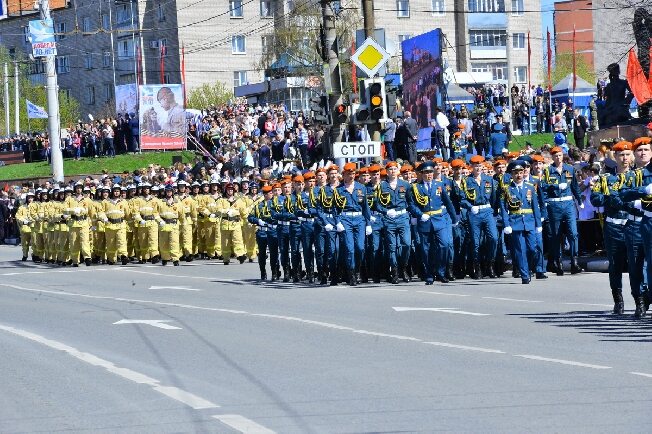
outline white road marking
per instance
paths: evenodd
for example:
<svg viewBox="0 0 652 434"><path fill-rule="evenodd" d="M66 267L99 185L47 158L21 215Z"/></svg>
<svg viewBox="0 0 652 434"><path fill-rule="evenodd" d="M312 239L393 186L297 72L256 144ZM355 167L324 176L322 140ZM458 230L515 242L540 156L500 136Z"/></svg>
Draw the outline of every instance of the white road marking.
<svg viewBox="0 0 652 434"><path fill-rule="evenodd" d="M541 303L544 301L535 300L515 299L511 298L495 297L487 296L483 296L482 299L496 300L503 301L523 302L528 303Z"/></svg>
<svg viewBox="0 0 652 434"><path fill-rule="evenodd" d="M421 293L435 295L453 296L456 297L469 297L472 296L468 294L464 294L448 293L442 292L430 291L419 290L416 292Z"/></svg>
<svg viewBox="0 0 652 434"><path fill-rule="evenodd" d="M514 355L514 357L518 357L533 360L549 362L567 365L597 369L611 369L611 367L607 366L590 364L573 361L560 359L549 358L533 355Z"/></svg>
<svg viewBox="0 0 652 434"><path fill-rule="evenodd" d="M444 347L451 348L473 351L477 351L486 353L505 354L505 352L498 350L479 347L459 345L441 342L422 342L425 344Z"/></svg>
<svg viewBox="0 0 652 434"><path fill-rule="evenodd" d="M644 377L651 378L652 378L652 374L637 372L630 372L630 374Z"/></svg>
<svg viewBox="0 0 652 434"><path fill-rule="evenodd" d="M154 390L177 401L181 402L197 410L220 407L217 405L196 395L172 386L159 386L154 386Z"/></svg>
<svg viewBox="0 0 652 434"><path fill-rule="evenodd" d="M213 415L212 417L218 420L228 426L242 433L251 434L273 434L276 432L258 424L251 420L239 415L231 415L227 414L225 415Z"/></svg>
<svg viewBox="0 0 652 434"><path fill-rule="evenodd" d="M220 406L190 393L174 387L160 386L160 381L138 372L125 368L115 366L112 362L106 360L89 353L83 352L75 348L60 342L52 340L36 334L27 331L4 325L0 325L0 330L2 330L38 343L55 350L62 351L84 363L103 368L113 374L130 381L140 384L146 384L156 391L177 401L196 409L216 408Z"/></svg>
<svg viewBox="0 0 652 434"><path fill-rule="evenodd" d="M173 289L191 291L201 291L201 289L192 288L187 286L150 286L149 289L157 290L160 289Z"/></svg>
<svg viewBox="0 0 652 434"><path fill-rule="evenodd" d="M474 316L491 316L491 314L480 313L464 311L460 310L457 308L431 308L409 307L393 307L391 308L398 312L417 311L428 311L455 314Z"/></svg>
<svg viewBox="0 0 652 434"><path fill-rule="evenodd" d="M224 282L228 283L237 282L241 281L237 279L225 279L213 277L202 276L198 276L182 275L162 273L150 272L126 268L122 268L121 271L125 271L134 273L152 275L169 278L172 277L176 278L189 279L195 279L208 280L218 282Z"/></svg>
<svg viewBox="0 0 652 434"><path fill-rule="evenodd" d="M113 323L114 325L131 324L144 324L163 329L170 330L181 330L182 328L170 325L164 323L170 322L170 320L130 320L124 319Z"/></svg>

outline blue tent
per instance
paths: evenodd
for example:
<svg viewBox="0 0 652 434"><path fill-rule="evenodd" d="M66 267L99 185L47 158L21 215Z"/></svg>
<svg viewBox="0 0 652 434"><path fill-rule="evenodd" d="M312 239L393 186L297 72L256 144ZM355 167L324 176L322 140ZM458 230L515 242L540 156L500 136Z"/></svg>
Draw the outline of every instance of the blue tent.
<svg viewBox="0 0 652 434"><path fill-rule="evenodd" d="M597 90L595 86L592 85L580 77L577 77L575 90L573 92L573 75L571 72L552 88L552 99L560 104L567 102L569 98L573 100L573 107L584 109L588 108L592 95L596 94Z"/></svg>

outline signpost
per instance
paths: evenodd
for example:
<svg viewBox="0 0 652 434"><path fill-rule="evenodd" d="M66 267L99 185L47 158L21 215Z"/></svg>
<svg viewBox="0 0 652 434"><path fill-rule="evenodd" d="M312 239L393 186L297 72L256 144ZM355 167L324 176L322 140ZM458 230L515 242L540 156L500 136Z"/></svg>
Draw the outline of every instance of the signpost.
<svg viewBox="0 0 652 434"><path fill-rule="evenodd" d="M344 158L348 159L381 157L381 142L377 141L367 141L365 142L337 142L333 143L333 154L334 158Z"/></svg>

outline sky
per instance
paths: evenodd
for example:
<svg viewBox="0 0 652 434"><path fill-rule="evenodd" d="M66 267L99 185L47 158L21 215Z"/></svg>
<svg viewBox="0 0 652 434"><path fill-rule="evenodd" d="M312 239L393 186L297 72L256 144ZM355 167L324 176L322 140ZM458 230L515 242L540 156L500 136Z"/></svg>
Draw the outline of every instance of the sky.
<svg viewBox="0 0 652 434"><path fill-rule="evenodd" d="M545 43L546 33L547 29L550 29L551 37L554 41L553 11L555 0L541 0L542 20L542 36L544 39L544 51L545 49Z"/></svg>

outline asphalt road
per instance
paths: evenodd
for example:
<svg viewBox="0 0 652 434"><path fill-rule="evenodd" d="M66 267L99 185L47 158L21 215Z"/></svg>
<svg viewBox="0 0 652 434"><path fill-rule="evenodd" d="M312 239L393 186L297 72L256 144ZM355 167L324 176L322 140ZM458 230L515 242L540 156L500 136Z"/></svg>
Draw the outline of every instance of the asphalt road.
<svg viewBox="0 0 652 434"><path fill-rule="evenodd" d="M644 432L648 426L652 401L652 319L633 320L631 296L626 298L626 316L610 315L612 303L606 274L592 273L533 282L529 287L512 278L476 281L466 280L443 285L404 284L325 287L277 283L259 284L257 264L231 265L200 261L178 267L153 266L54 268L16 261L20 249L0 246L0 433L37 432L175 433L180 432L260 433L505 432Z"/></svg>

